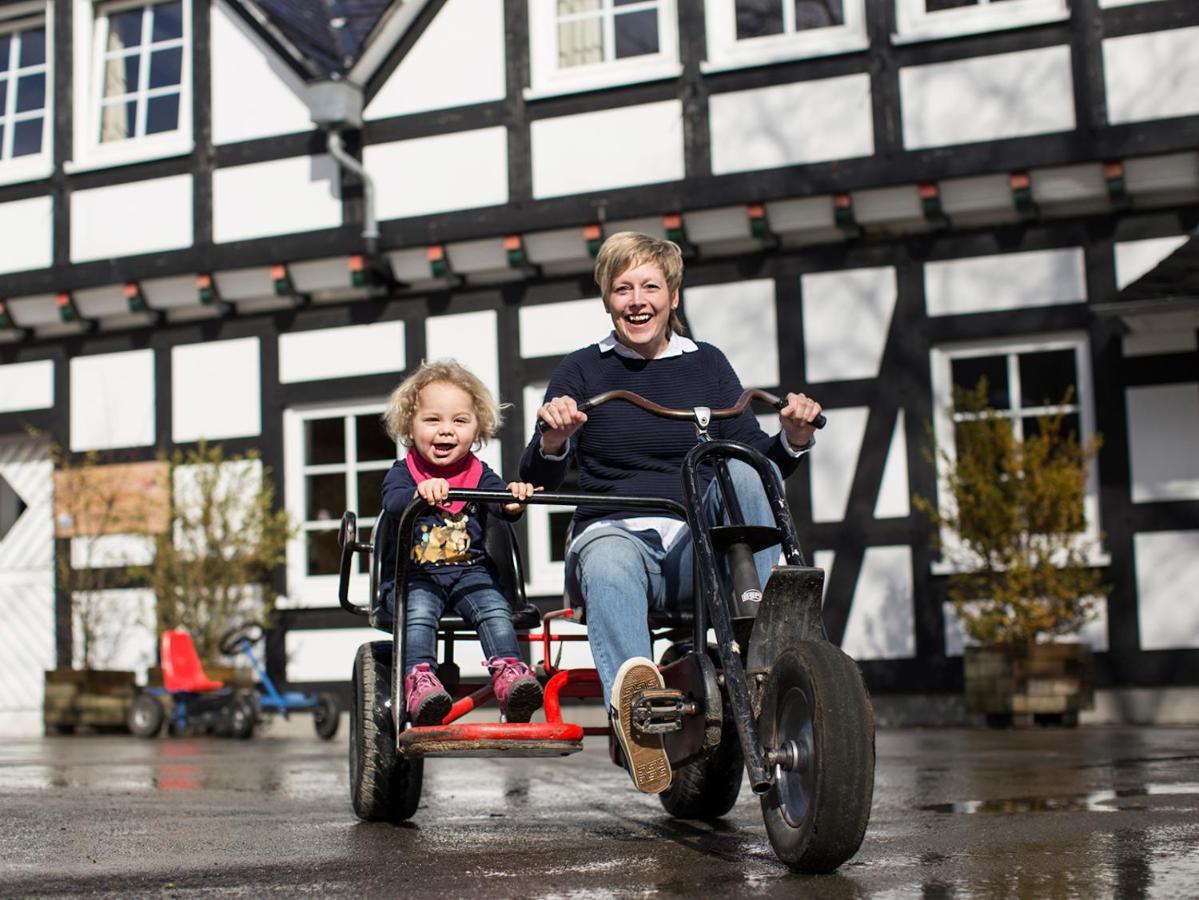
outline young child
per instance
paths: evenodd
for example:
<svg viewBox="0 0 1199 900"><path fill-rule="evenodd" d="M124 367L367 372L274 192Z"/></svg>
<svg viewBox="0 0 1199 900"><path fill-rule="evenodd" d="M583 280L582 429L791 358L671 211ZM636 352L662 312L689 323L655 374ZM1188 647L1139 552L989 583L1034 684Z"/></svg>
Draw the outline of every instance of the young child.
<svg viewBox="0 0 1199 900"><path fill-rule="evenodd" d="M436 676L436 635L440 616L448 606L474 626L485 651L497 700L508 722L527 722L542 703L542 688L520 656L509 605L499 587L496 571L483 546L489 516L519 517L534 489L531 484L515 482L507 484L472 452L493 436L501 423L501 410L489 391L475 375L453 360L424 363L393 391L383 421L389 436L409 449L405 458L396 462L385 477L382 489L382 507L397 520L416 495L428 502L431 508L418 518L406 583L398 594L405 599L404 692L408 714L415 726L439 724L452 707L451 697ZM446 501L451 487L510 491L515 499L512 503L482 505ZM382 589L388 609L394 614L397 590L394 582L396 545L394 538L381 548Z"/></svg>

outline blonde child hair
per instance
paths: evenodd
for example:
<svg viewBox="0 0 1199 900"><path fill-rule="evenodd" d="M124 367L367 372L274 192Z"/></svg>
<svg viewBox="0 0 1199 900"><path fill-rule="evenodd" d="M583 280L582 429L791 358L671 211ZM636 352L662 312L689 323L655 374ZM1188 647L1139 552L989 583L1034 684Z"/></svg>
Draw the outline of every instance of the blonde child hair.
<svg viewBox="0 0 1199 900"><path fill-rule="evenodd" d="M393 390L382 418L385 430L391 438L406 447L412 447L411 428L418 407L420 391L432 383L445 383L460 388L470 396L478 425L478 440L482 445L493 437L503 423L503 408L479 378L454 359L447 359L431 362L423 361L419 367Z"/></svg>
<svg viewBox="0 0 1199 900"><path fill-rule="evenodd" d="M662 270L669 293L673 294L680 289L683 275L684 263L681 249L676 243L637 232L625 231L612 234L603 243L597 255L594 270L594 279L606 303L614 282L618 276L630 268L644 264L655 264ZM671 331L686 336L687 331L676 310L671 310L669 323Z"/></svg>

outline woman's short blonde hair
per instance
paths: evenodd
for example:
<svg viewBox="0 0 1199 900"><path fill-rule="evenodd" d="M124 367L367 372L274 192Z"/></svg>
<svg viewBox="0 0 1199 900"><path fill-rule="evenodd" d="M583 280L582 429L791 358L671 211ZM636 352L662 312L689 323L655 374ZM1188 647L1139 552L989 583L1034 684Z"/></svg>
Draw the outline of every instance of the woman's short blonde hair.
<svg viewBox="0 0 1199 900"><path fill-rule="evenodd" d="M661 270L670 294L674 295L681 287L684 266L682 252L676 243L642 233L627 231L613 234L604 241L597 255L594 271L594 277L606 305L614 282L622 273L635 266L646 264L656 264ZM670 329L675 333L686 336L688 332L676 310L671 310L669 323Z"/></svg>
<svg viewBox="0 0 1199 900"><path fill-rule="evenodd" d="M417 413L420 392L430 384L445 383L460 388L470 396L478 425L478 440L484 444L494 436L503 423L502 407L479 378L454 359L424 362L394 389L382 418L386 432L394 440L406 447L412 447L412 423Z"/></svg>

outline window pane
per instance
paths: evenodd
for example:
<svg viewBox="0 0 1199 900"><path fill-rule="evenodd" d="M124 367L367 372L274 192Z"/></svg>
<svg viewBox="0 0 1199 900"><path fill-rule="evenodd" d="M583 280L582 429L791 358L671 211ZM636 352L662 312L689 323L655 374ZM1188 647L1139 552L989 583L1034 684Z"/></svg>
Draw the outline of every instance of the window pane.
<svg viewBox="0 0 1199 900"><path fill-rule="evenodd" d="M182 48L173 48L165 50L157 51L151 54L149 87L154 88L178 85L181 81Z"/></svg>
<svg viewBox="0 0 1199 900"><path fill-rule="evenodd" d="M394 460L396 456L396 445L385 433L379 417L373 414L357 416L355 423L357 442L358 461L379 460Z"/></svg>
<svg viewBox="0 0 1199 900"><path fill-rule="evenodd" d="M1062 417L1060 436L1064 439L1072 435L1076 441L1081 441L1080 419L1078 414L1067 414ZM1040 421L1038 417L1026 417L1022 420L1025 440L1034 437L1041 433Z"/></svg>
<svg viewBox="0 0 1199 900"><path fill-rule="evenodd" d="M9 63L10 50L12 42L12 36L8 34L4 35L0 35L0 69L7 70Z"/></svg>
<svg viewBox="0 0 1199 900"><path fill-rule="evenodd" d="M307 505L305 519L310 520L323 520L340 519L346 508L346 482L345 475L340 473L308 476L306 479L307 487Z"/></svg>
<svg viewBox="0 0 1199 900"><path fill-rule="evenodd" d="M925 5L927 12L934 12L947 9L975 6L978 5L978 0L926 0Z"/></svg>
<svg viewBox="0 0 1199 900"><path fill-rule="evenodd" d="M113 52L141 45L142 18L143 14L143 9L133 9L110 16L107 50Z"/></svg>
<svg viewBox="0 0 1199 900"><path fill-rule="evenodd" d="M101 127L101 142L122 140L133 136L136 120L136 102L131 100L126 102L119 102L105 105L102 110Z"/></svg>
<svg viewBox="0 0 1199 900"><path fill-rule="evenodd" d="M40 73L35 75L25 75L18 78L17 85L16 111L20 112L43 109L45 105L45 75Z"/></svg>
<svg viewBox="0 0 1199 900"><path fill-rule="evenodd" d="M152 42L158 42L182 38L182 8L180 2L172 2L152 7L153 18L152 27Z"/></svg>
<svg viewBox="0 0 1199 900"><path fill-rule="evenodd" d="M42 141L43 117L38 117L33 119L21 121L13 124L13 142L12 157L41 153Z"/></svg>
<svg viewBox="0 0 1199 900"><path fill-rule="evenodd" d="M359 517L376 517L381 510L381 494L383 482L388 470L375 471L359 472L357 477L358 493L358 508L357 513Z"/></svg>
<svg viewBox="0 0 1199 900"><path fill-rule="evenodd" d="M170 94L163 96L151 98L148 102L147 113L146 134L151 134L176 130L179 126L179 102L180 98L178 94Z"/></svg>
<svg viewBox="0 0 1199 900"><path fill-rule="evenodd" d="M40 28L22 32L21 37L20 57L19 66L28 67L42 64L46 61L45 50L45 29Z"/></svg>
<svg viewBox="0 0 1199 900"><path fill-rule="evenodd" d="M844 17L842 0L795 0L795 14L796 30L825 27L844 24Z"/></svg>
<svg viewBox="0 0 1199 900"><path fill-rule="evenodd" d="M0 115L5 115L7 104L8 82L7 78L0 77Z"/></svg>
<svg viewBox="0 0 1199 900"><path fill-rule="evenodd" d="M0 148L2 148L4 143L5 126L3 121L0 121ZM1 155L0 158L4 158Z"/></svg>
<svg viewBox="0 0 1199 900"><path fill-rule="evenodd" d="M635 12L617 14L614 21L615 29L615 57L618 59L657 53L659 48L658 39L658 14L656 10L643 10Z"/></svg>
<svg viewBox="0 0 1199 900"><path fill-rule="evenodd" d="M596 12L600 10L602 6L602 0L558 0L557 5L557 13L559 17L581 13Z"/></svg>
<svg viewBox="0 0 1199 900"><path fill-rule="evenodd" d="M345 462L344 420L340 417L324 419L314 419L305 421L305 456L308 465L316 465Z"/></svg>
<svg viewBox="0 0 1199 900"><path fill-rule="evenodd" d="M784 30L782 7L784 0L736 0L735 7L737 38L739 40L780 33Z"/></svg>
<svg viewBox="0 0 1199 900"><path fill-rule="evenodd" d="M602 20L597 17L560 23L558 28L559 46L559 67L564 68L580 65L599 63L603 61Z"/></svg>
<svg viewBox="0 0 1199 900"><path fill-rule="evenodd" d="M306 536L307 544L308 575L330 575L339 573L340 551L337 541L338 530L309 532Z"/></svg>
<svg viewBox="0 0 1199 900"><path fill-rule="evenodd" d="M1019 365L1022 405L1025 407L1060 404L1068 391L1076 384L1075 353L1070 349L1036 353L1020 354ZM1078 402L1076 395L1071 402Z"/></svg>
<svg viewBox="0 0 1199 900"><path fill-rule="evenodd" d="M104 97L115 97L135 93L138 88L140 57L136 54L111 59L107 62L105 72Z"/></svg>
<svg viewBox="0 0 1199 900"><path fill-rule="evenodd" d="M369 574L369 565L370 557L366 554L356 554L358 559L358 572L361 574ZM358 541L365 543L370 543L371 535L371 529L368 527L359 528L359 532Z"/></svg>
<svg viewBox="0 0 1199 900"><path fill-rule="evenodd" d="M974 390L982 378L986 378L988 387L987 396L989 405L996 409L1010 409L1010 395L1008 387L1006 357L1000 355L994 357L974 357L953 359L951 363L953 385L955 389Z"/></svg>

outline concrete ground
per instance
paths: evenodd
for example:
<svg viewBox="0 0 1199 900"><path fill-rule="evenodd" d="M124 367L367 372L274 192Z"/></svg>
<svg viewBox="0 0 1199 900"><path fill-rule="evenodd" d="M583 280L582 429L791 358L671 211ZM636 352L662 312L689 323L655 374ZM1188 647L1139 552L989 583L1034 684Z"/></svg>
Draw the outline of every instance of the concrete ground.
<svg viewBox="0 0 1199 900"><path fill-rule="evenodd" d="M603 739L590 739L583 753L564 759L445 759L428 762L422 804L412 822L399 826L359 823L350 810L344 730L331 744L317 741L306 721L272 729L247 742L208 738L60 737L6 742L0 749L0 896L271 895L446 897L888 897L1195 897L1199 891L1199 729L1114 727L1010 731L885 729L878 732L876 782L871 823L860 853L832 876L797 876L778 863L770 849L757 803L746 788L730 815L715 823L672 820L654 798L634 793L625 774L609 764Z"/></svg>

